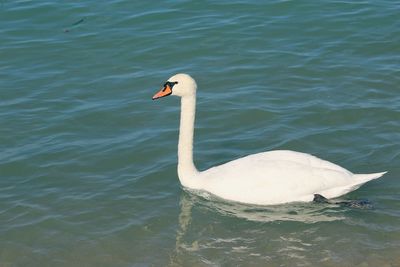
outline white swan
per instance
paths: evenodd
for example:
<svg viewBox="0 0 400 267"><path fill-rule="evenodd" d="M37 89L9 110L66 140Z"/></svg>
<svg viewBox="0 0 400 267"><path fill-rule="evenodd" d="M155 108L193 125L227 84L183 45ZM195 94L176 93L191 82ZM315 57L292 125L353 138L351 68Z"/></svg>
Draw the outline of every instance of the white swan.
<svg viewBox="0 0 400 267"><path fill-rule="evenodd" d="M279 204L297 201L312 201L315 194L320 194L328 198L338 197L356 189L368 181L381 177L385 172L370 174L355 174L337 165L308 154L298 152L282 150L258 153L246 156L201 172L197 170L193 162L193 142L197 85L193 78L186 74L177 74L168 79L160 91L153 96L153 100L170 95L181 96L181 110L178 152L178 177L183 186L190 189L206 191L223 199L245 203L263 205Z"/></svg>

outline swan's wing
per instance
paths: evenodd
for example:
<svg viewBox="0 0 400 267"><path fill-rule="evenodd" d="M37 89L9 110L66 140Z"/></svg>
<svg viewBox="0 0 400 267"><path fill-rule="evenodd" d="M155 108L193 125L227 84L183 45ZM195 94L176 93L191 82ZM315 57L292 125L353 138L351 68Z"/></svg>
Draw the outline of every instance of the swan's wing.
<svg viewBox="0 0 400 267"><path fill-rule="evenodd" d="M271 151L247 156L210 169L201 173L202 179L204 179L204 188L208 191L223 198L243 202L258 204L275 204L296 201L312 201L313 194L335 188L350 186L353 182L353 174L347 170L337 165L308 154L290 151Z"/></svg>
<svg viewBox="0 0 400 267"><path fill-rule="evenodd" d="M252 157L259 158L266 161L271 160L275 160L285 162L293 162L309 166L313 168L318 168L331 170L350 173L352 173L342 167L329 161L323 160L315 156L308 154L294 151L286 150L278 150L274 151L266 152L250 155L248 160L252 160Z"/></svg>

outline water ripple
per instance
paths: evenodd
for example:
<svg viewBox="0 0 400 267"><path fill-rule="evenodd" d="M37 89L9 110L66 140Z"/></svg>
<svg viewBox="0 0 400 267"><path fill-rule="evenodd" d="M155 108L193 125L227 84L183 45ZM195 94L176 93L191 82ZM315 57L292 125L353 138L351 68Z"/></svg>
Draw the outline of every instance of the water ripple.
<svg viewBox="0 0 400 267"><path fill-rule="evenodd" d="M394 1L347 1L313 2L271 1L267 3L240 0L215 2L168 1L158 5L117 0L94 4L90 2L66 3L19 1L1 1L0 122L0 222L0 265L42 266L101 265L124 266L218 266L223 265L320 266L397 266L399 242L398 184L400 155L399 115L400 111L399 79L400 39L399 5ZM309 204L297 204L274 207L254 207L221 201L208 196L198 197L182 192L176 173L176 153L179 117L179 100L171 97L155 102L150 97L175 72L187 72L195 77L199 85L195 143L195 162L202 169L248 154L273 149L293 149L311 153L340 164L356 172L390 171L384 178L370 183L344 197L351 199L367 199L373 203L373 209L359 210Z"/></svg>

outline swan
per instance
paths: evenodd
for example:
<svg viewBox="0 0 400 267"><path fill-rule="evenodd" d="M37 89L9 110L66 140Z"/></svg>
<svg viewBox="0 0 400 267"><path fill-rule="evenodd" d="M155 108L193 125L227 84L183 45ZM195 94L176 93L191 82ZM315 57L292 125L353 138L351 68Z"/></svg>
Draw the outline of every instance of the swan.
<svg viewBox="0 0 400 267"><path fill-rule="evenodd" d="M152 98L153 100L172 95L181 97L181 107L178 149L178 163L177 170L179 180L183 187L193 191L205 191L225 200L258 205L272 205L293 202L309 202L313 200L315 194L321 195L328 199L338 197L356 189L366 182L380 177L387 172L367 174L355 174L333 163L318 158L309 154L286 150L280 150L257 153L243 157L203 171L198 171L193 162L193 143L197 85L194 79L187 74L176 74L168 79L159 91Z"/></svg>

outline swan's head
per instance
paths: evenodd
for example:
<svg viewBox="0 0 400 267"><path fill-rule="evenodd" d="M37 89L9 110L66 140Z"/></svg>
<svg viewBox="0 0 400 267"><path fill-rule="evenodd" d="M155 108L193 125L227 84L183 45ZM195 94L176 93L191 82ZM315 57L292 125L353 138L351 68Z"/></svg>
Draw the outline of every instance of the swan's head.
<svg viewBox="0 0 400 267"><path fill-rule="evenodd" d="M168 79L164 84L160 91L153 96L153 100L170 95L174 95L182 97L188 96L192 96L196 94L197 85L195 81L192 77L187 74L176 74Z"/></svg>

